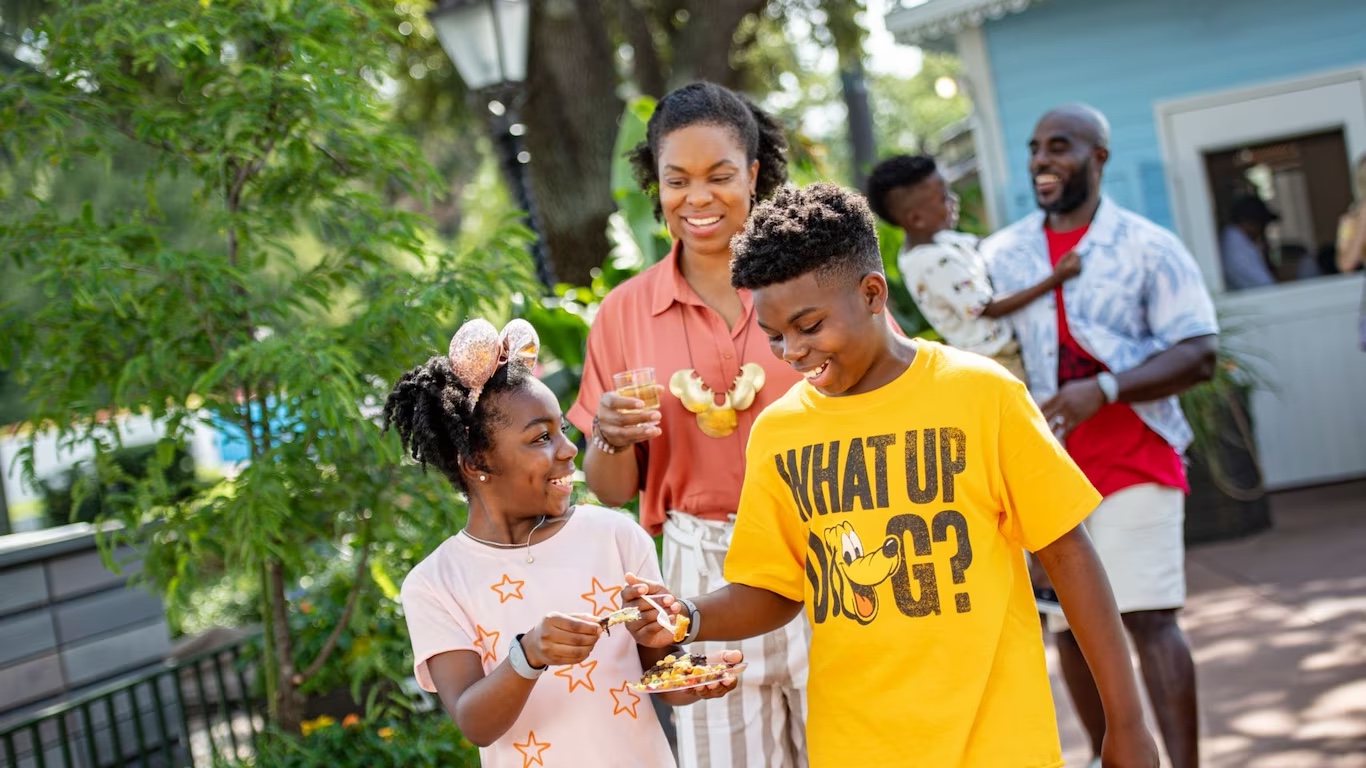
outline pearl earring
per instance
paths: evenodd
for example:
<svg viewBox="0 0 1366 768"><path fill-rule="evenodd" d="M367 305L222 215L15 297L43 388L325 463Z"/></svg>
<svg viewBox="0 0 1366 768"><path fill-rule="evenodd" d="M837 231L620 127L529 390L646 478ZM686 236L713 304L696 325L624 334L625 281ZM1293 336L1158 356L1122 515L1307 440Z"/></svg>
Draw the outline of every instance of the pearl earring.
<svg viewBox="0 0 1366 768"><path fill-rule="evenodd" d="M478 478L481 482L483 482L487 480L487 476L483 474L480 474Z"/></svg>

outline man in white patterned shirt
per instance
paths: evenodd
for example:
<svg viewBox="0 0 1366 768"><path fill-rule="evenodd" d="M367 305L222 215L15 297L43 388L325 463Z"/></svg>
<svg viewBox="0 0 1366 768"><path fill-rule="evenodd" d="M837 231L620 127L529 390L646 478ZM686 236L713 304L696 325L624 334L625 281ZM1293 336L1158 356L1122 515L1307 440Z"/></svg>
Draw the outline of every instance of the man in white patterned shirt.
<svg viewBox="0 0 1366 768"><path fill-rule="evenodd" d="M1064 252L1079 253L1085 268L1079 277L1010 318L1028 369L1030 390L1067 450L1104 498L1085 524L1109 579L1124 624L1137 650L1146 688L1173 768L1198 767L1198 714L1194 662L1175 615L1185 600L1183 521L1187 484L1182 456L1192 433L1180 409L1177 394L1211 377L1216 363L1218 325L1212 303L1195 260L1173 233L1118 205L1100 193L1101 172L1108 157L1109 128L1103 114L1082 104L1052 109L1040 119L1031 138L1029 169L1039 210L985 240L982 247L994 285L1007 290L1036 282ZM1073 704L1099 756L1105 729L1094 684L1075 639L1062 620L1049 616ZM1069 585L1055 584L1064 595Z"/></svg>

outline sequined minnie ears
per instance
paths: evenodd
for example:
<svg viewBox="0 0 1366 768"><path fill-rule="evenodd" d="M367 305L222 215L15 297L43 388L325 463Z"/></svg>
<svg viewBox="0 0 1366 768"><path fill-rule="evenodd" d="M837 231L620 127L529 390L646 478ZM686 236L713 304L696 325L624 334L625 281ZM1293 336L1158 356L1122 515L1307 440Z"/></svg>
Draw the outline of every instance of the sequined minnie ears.
<svg viewBox="0 0 1366 768"><path fill-rule="evenodd" d="M476 403L485 385L499 367L515 357L520 359L530 368L535 364L539 349L539 338L535 329L528 321L518 318L509 321L500 334L488 320L477 318L468 321L461 326L452 339L448 351L449 364L456 377L471 393L471 408Z"/></svg>

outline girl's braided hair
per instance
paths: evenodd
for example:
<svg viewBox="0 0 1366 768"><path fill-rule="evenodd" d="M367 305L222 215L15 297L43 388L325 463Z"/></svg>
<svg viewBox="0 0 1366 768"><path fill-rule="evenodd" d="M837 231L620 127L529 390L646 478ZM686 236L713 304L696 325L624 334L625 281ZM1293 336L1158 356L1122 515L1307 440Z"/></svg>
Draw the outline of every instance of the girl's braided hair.
<svg viewBox="0 0 1366 768"><path fill-rule="evenodd" d="M531 377L529 366L515 358L500 366L484 386L477 400L453 373L447 357L439 355L405 373L397 382L388 396L383 409L384 429L395 427L407 452L425 468L433 466L440 470L454 486L463 491L467 488L461 475L458 459L462 457L472 466L481 466L481 459L491 447L491 433L505 419L498 407L497 394L517 389Z"/></svg>

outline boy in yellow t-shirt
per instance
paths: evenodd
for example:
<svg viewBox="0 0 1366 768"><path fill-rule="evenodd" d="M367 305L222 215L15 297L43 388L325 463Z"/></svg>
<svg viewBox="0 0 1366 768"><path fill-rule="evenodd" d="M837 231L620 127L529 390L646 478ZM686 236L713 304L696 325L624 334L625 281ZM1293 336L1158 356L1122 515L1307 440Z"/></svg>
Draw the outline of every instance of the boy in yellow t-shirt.
<svg viewBox="0 0 1366 768"><path fill-rule="evenodd" d="M1051 434L1022 383L977 355L889 333L883 314L888 296L871 213L862 197L833 185L818 184L785 190L757 209L732 245L734 286L752 290L759 324L775 352L806 377L760 415L752 429L738 517L725 567L726 587L694 599L656 598L668 611L690 616L688 640L740 640L782 626L804 607L811 624L807 738L811 767L848 765L1019 768L1062 765L1041 637L1022 548L1036 552L1049 574L1096 678L1108 725L1102 754L1107 766L1157 766L1156 746L1146 728L1124 636L1108 582L1080 523L1101 499ZM674 642L639 595L665 593L665 587L629 576L622 597L641 609L645 618L632 626L639 643L658 646Z"/></svg>

